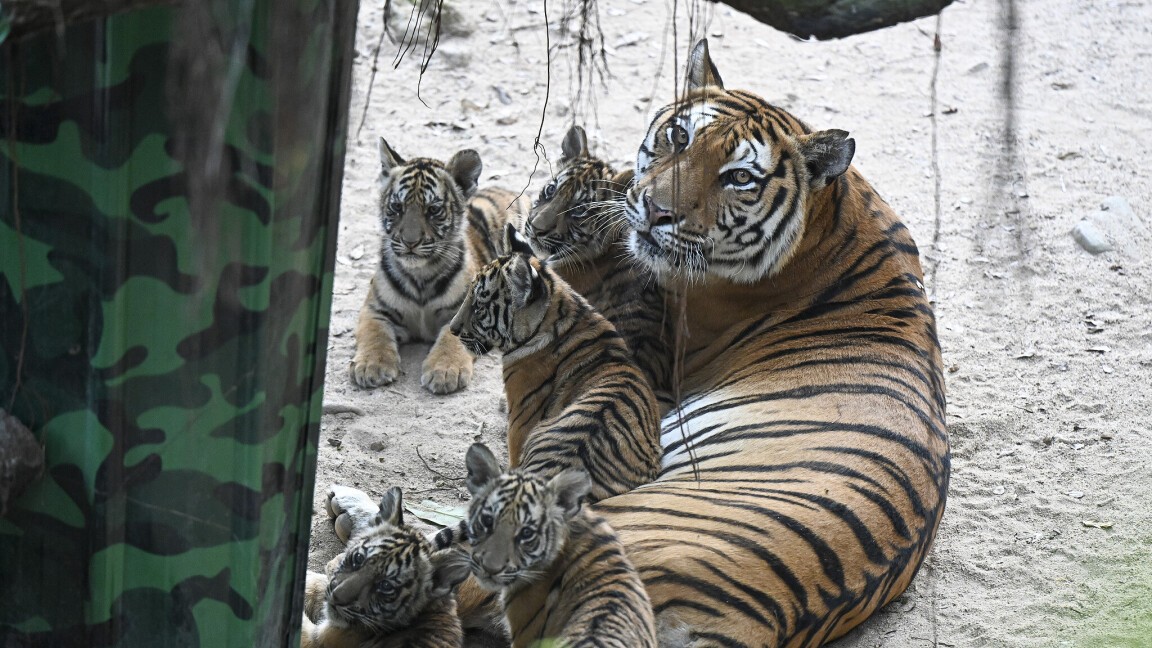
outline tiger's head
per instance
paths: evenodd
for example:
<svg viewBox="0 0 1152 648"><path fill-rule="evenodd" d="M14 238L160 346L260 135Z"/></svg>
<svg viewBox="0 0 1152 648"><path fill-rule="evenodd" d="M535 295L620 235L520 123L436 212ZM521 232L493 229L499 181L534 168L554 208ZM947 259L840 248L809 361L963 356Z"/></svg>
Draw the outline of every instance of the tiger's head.
<svg viewBox="0 0 1152 648"><path fill-rule="evenodd" d="M455 258L463 254L464 225L467 199L475 193L483 163L476 151L468 149L457 152L447 163L428 158L415 158L406 162L380 137L379 146L381 167L379 212L385 236L384 249L402 264L411 266Z"/></svg>
<svg viewBox="0 0 1152 648"><path fill-rule="evenodd" d="M542 325L550 312L555 283L558 279L545 264L533 256L527 244L516 236L510 224L505 230L506 240L505 249L511 250L512 254L497 258L482 268L474 278L456 314L450 324L450 329L471 353L478 356L495 349L504 353L506 358L525 355L549 342L549 331Z"/></svg>
<svg viewBox="0 0 1152 648"><path fill-rule="evenodd" d="M814 195L848 170L856 145L844 130L813 131L787 112L750 93L724 88L718 71L710 59L706 39L697 43L689 57L686 92L679 101L658 110L638 151L635 182L626 194L626 213L631 230L628 246L633 255L659 277L678 277L692 282L713 276L739 283L752 283L775 274L789 261L805 232L808 206Z"/></svg>
<svg viewBox="0 0 1152 648"><path fill-rule="evenodd" d="M592 482L583 470L569 470L549 479L519 470L502 471L497 459L485 445L476 443L469 448L466 456L467 486L472 495L466 526L471 549L471 568L478 581L490 590L525 586L544 574L562 550L568 538L569 522L579 511Z"/></svg>
<svg viewBox="0 0 1152 648"><path fill-rule="evenodd" d="M576 263L597 258L620 234L620 214L622 206L618 199L631 175L619 176L605 161L590 155L586 133L582 127L573 125L562 142L562 153L556 175L542 190L532 206L524 231L534 252L554 265Z"/></svg>
<svg viewBox="0 0 1152 648"><path fill-rule="evenodd" d="M362 626L379 635L409 626L429 602L450 594L455 586L469 575L469 561L463 553L454 549L435 551L422 534L404 524L402 509L402 492L394 486L382 497L379 513L371 529L353 539L330 575L326 596L327 618L352 626Z"/></svg>

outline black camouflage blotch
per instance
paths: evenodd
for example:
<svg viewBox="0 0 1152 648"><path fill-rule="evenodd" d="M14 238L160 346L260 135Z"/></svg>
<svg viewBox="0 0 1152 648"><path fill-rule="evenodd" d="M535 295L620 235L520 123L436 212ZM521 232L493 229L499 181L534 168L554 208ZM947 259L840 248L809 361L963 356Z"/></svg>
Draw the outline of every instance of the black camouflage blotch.
<svg viewBox="0 0 1152 648"><path fill-rule="evenodd" d="M116 379L122 376L129 371L141 365L148 358L148 351L146 347L139 345L127 348L119 360L110 367L100 370L100 377L101 381Z"/></svg>

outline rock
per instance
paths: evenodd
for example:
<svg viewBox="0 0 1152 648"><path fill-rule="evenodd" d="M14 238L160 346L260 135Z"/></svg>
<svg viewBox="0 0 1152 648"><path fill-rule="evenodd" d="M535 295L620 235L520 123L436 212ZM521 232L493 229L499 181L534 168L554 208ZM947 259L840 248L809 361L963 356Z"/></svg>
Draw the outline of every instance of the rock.
<svg viewBox="0 0 1152 648"><path fill-rule="evenodd" d="M1073 229L1071 233L1073 237L1081 247L1092 254L1099 254L1113 249L1113 247L1104 231L1103 231L1091 222L1085 220L1078 223Z"/></svg>
<svg viewBox="0 0 1152 648"><path fill-rule="evenodd" d="M387 446L387 442L378 440L369 444L368 448L372 451L377 452L382 452Z"/></svg>
<svg viewBox="0 0 1152 648"><path fill-rule="evenodd" d="M1139 217L1135 214L1127 200L1119 196L1111 196L1102 201L1101 210L1088 215L1072 229L1072 235L1083 248L1093 254L1098 254L1105 251L1116 250L1128 256L1140 256L1139 242L1147 236L1146 227Z"/></svg>
<svg viewBox="0 0 1152 648"><path fill-rule="evenodd" d="M0 518L7 513L9 502L20 496L32 482L39 478L44 468L44 449L28 429L17 419L0 410Z"/></svg>

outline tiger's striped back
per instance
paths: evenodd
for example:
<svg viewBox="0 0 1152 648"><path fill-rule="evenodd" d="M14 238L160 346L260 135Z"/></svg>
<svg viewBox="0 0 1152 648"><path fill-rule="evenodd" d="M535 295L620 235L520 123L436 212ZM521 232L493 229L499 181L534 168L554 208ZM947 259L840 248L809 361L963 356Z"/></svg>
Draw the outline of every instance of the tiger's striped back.
<svg viewBox="0 0 1152 648"><path fill-rule="evenodd" d="M482 354L493 348L502 351L509 416L508 445L512 466L550 477L570 468L582 468L592 477L592 501L624 492L654 479L660 467L659 420L656 402L648 382L612 325L541 261L524 254L515 254L495 260L479 273L452 323L452 330L472 352Z"/></svg>
<svg viewBox="0 0 1152 648"><path fill-rule="evenodd" d="M818 646L845 633L906 589L928 551L944 508L950 457L944 421L944 389L934 317L923 286L916 246L892 210L849 164L855 147L844 131L812 131L800 121L749 92L724 90L703 42L693 50L686 97L658 112L637 155L637 179L626 199L632 253L659 277L674 308L683 311L684 399L663 421L664 468L657 482L600 502L595 508L616 529L641 575L656 608L664 646Z"/></svg>

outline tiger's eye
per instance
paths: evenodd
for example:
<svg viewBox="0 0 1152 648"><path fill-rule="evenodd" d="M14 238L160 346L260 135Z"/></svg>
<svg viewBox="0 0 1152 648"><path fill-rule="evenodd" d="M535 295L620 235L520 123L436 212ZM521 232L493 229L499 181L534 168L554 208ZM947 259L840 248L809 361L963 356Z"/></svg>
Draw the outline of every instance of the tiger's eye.
<svg viewBox="0 0 1152 648"><path fill-rule="evenodd" d="M689 144L690 136L687 130L683 127L679 125L674 125L670 127L668 135L669 142L674 146L677 151L682 150Z"/></svg>
<svg viewBox="0 0 1152 648"><path fill-rule="evenodd" d="M443 212L443 207L438 204L427 205L426 212L430 217L439 217Z"/></svg>
<svg viewBox="0 0 1152 648"><path fill-rule="evenodd" d="M553 198L556 192L557 188L555 181L553 181L546 185L542 191L542 198L545 200L549 200Z"/></svg>
<svg viewBox="0 0 1152 648"><path fill-rule="evenodd" d="M350 566L354 569L359 569L363 565L365 558L363 551L357 550L351 555L350 562Z"/></svg>
<svg viewBox="0 0 1152 648"><path fill-rule="evenodd" d="M530 527L525 527L521 529L518 535L518 540L523 543L531 542L535 538L536 532Z"/></svg>
<svg viewBox="0 0 1152 648"><path fill-rule="evenodd" d="M730 176L733 184L740 185L748 184L751 181L752 177L750 172L744 169L736 169L731 172Z"/></svg>

